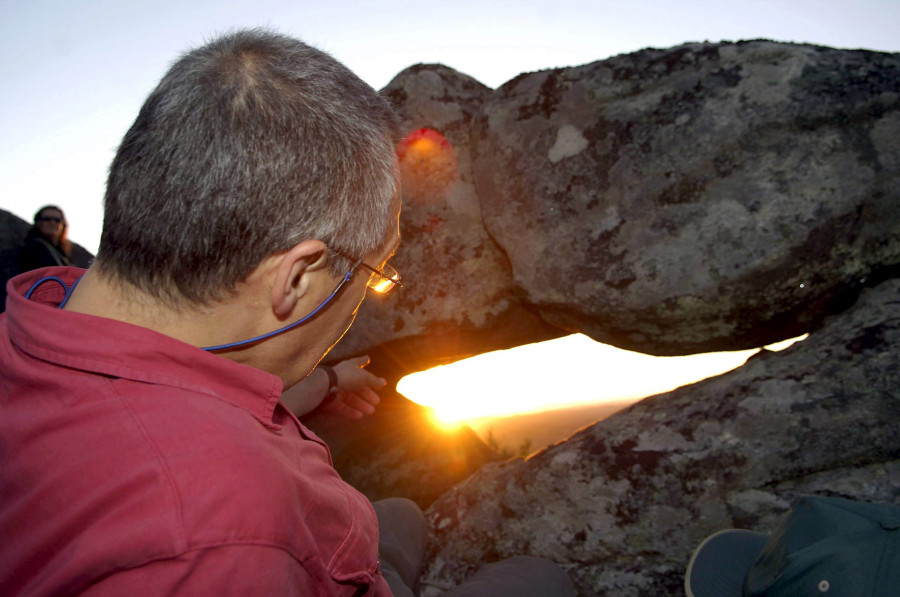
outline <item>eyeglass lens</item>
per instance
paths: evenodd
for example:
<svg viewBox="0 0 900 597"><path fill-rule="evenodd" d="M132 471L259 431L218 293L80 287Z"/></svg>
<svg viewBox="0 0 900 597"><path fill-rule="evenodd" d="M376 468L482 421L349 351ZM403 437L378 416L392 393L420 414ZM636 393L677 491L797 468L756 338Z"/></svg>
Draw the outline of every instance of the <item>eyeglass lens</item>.
<svg viewBox="0 0 900 597"><path fill-rule="evenodd" d="M380 271L373 269L374 275L370 279L367 286L378 293L386 293L393 289L398 284L400 279L400 275L392 266L385 264Z"/></svg>

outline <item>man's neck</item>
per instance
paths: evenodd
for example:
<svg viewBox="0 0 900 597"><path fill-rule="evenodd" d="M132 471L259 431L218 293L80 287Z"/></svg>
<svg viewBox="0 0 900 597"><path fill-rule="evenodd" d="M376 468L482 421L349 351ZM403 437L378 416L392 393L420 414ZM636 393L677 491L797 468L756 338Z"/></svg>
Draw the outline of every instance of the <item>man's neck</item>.
<svg viewBox="0 0 900 597"><path fill-rule="evenodd" d="M188 302L173 304L155 297L128 283L111 277L94 266L85 273L66 305L65 310L116 320L150 329L199 348L217 346L256 337L274 330L290 322L289 318L275 316L270 300L273 286L267 273L272 270L268 261L254 272L224 299L203 305ZM280 337L234 349L215 352L224 358L277 375L288 388L310 372L329 347L312 344L298 346L296 333L291 339ZM323 292L307 292L291 313L308 314L327 297L334 279L321 272ZM334 330L324 332L331 335Z"/></svg>
<svg viewBox="0 0 900 597"><path fill-rule="evenodd" d="M132 285L110 278L93 266L84 275L65 307L66 310L115 320L147 328L197 347L211 346L250 333L251 323L247 319L247 305L238 300L219 301L210 305L199 305L186 302L175 304L154 297ZM244 316L238 317L239 312Z"/></svg>

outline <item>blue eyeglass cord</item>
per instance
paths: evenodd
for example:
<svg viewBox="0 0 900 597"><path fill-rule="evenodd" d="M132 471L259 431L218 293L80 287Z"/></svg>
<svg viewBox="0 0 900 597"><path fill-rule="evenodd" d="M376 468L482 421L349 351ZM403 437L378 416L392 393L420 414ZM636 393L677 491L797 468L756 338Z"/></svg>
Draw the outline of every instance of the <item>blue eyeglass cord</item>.
<svg viewBox="0 0 900 597"><path fill-rule="evenodd" d="M309 320L319 313L338 293L341 289L353 276L356 266L347 272L341 281L334 290L322 303L306 316L286 326L271 332L245 340L215 346L203 347L203 351L214 351L234 348L258 342L288 331L295 328ZM81 279L81 275L70 287L61 279L55 276L47 276L36 281L25 294L25 299L28 300L39 286L47 282L58 282L65 290L64 300L57 306L61 309L65 306Z"/></svg>
<svg viewBox="0 0 900 597"><path fill-rule="evenodd" d="M351 270L345 274L345 276L334 290L322 303L306 316L286 326L271 332L249 339L237 342L202 348L202 350L209 351L223 350L246 345L261 341L288 331L304 323L315 316L319 312L336 296L341 289L351 278L355 271Z"/></svg>
<svg viewBox="0 0 900 597"><path fill-rule="evenodd" d="M35 282L25 294L25 299L28 300L39 286L47 282L53 281L58 283L63 287L65 294L63 301L57 307L61 309L65 306L75 288L81 280L81 276L69 287L63 280L55 276L48 276L42 278Z"/></svg>

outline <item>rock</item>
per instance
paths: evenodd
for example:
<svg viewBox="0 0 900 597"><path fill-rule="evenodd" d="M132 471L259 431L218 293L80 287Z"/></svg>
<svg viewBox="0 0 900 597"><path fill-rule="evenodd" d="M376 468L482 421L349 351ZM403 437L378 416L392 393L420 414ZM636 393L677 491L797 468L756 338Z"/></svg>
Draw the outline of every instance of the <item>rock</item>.
<svg viewBox="0 0 900 597"><path fill-rule="evenodd" d="M846 309L863 287L898 274L900 135L898 55L756 41L736 44L691 44L667 50L648 50L592 64L523 75L494 91L460 73L439 65L417 65L399 74L383 91L401 112L408 135L400 149L404 196L401 249L392 261L407 284L393 295L365 300L353 328L329 358L369 353L373 369L393 386L402 375L482 352L550 338L569 330L584 332L603 342L658 355L753 347L817 329L826 315ZM440 449L426 455L414 441L367 451L367 441L398 436L389 418L367 422L368 430L325 428L342 474L375 499L396 492L426 504L459 477L427 477L425 494L416 494L422 472L442 465ZM411 416L408 427L430 430L416 441L431 442L432 428ZM749 510L752 495L733 506L734 512ZM473 471L482 459L466 460ZM479 453L474 443L463 451Z"/></svg>
<svg viewBox="0 0 900 597"><path fill-rule="evenodd" d="M454 431L445 431L436 427L429 417L426 409L391 391L380 391L381 401L374 415L355 421L324 414L313 414L302 421L329 445L335 468L343 478L373 501L388 497L405 497L415 501L423 510L448 490L487 463L499 460L500 456L482 442L472 430L464 426Z"/></svg>
<svg viewBox="0 0 900 597"><path fill-rule="evenodd" d="M900 378L900 280L895 279L863 292L857 304L844 314L826 320L821 329L782 353L763 352L736 371L647 399L525 460L490 464L437 500L426 513L432 528L423 596L456 584L484 563L519 554L548 557L563 565L576 584L579 595L655 596L681 594L684 569L693 550L706 536L723 528L742 527L769 532L797 496L810 493L900 504Z"/></svg>
<svg viewBox="0 0 900 597"><path fill-rule="evenodd" d="M807 332L851 303L867 279L895 274L900 256L900 55L761 41L688 45L665 50L647 50L581 66L520 75L485 98L473 123L471 149L475 186L487 230L509 257L516 289L548 322L623 348L661 355L753 348Z"/></svg>
<svg viewBox="0 0 900 597"><path fill-rule="evenodd" d="M472 159L469 148L469 131L472 120L491 90L475 80L442 65L416 65L401 72L381 92L397 107L407 136L400 148L403 202L400 224L403 244L391 262L403 276L404 286L387 297L371 296L363 304L353 328L335 349L332 358L365 353L378 346L389 355L389 363L381 362L382 374L394 382L406 374L476 354L558 336L564 331L549 325L524 307L512 291L512 275L507 258L485 231L472 177Z"/></svg>
<svg viewBox="0 0 900 597"><path fill-rule="evenodd" d="M15 274L17 270L17 252L23 244L24 239L31 227L29 223L7 211L0 209L0 260L0 273L5 281Z"/></svg>

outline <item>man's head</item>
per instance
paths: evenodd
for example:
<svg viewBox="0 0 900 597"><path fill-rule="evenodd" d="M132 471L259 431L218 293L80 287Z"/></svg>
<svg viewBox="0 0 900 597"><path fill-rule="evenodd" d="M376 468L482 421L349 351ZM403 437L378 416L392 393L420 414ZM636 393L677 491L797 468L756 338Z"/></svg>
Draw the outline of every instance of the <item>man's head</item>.
<svg viewBox="0 0 900 597"><path fill-rule="evenodd" d="M318 239L333 251L330 267L337 275L353 264L342 253L355 261L379 251L396 227L397 168L394 149L397 138L397 121L388 103L344 66L326 54L293 39L260 29L229 34L190 52L176 62L148 98L111 164L106 195L104 226L97 261L99 271L168 303L205 303L225 297L267 257L289 250L305 240Z"/></svg>

